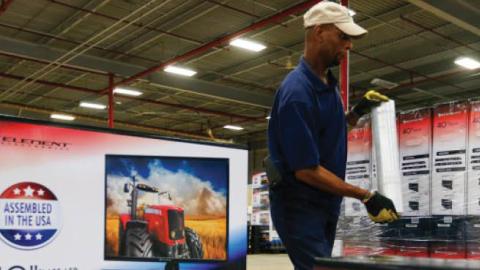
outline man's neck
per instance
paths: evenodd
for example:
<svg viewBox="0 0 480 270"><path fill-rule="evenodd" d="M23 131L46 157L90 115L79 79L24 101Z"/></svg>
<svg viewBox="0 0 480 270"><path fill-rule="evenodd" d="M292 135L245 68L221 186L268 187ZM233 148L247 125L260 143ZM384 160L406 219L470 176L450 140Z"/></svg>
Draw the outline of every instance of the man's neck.
<svg viewBox="0 0 480 270"><path fill-rule="evenodd" d="M309 65L312 70L321 80L323 82L328 85L327 73L327 69L328 71L327 65L317 60L320 58L306 54L305 53L304 57L306 61Z"/></svg>

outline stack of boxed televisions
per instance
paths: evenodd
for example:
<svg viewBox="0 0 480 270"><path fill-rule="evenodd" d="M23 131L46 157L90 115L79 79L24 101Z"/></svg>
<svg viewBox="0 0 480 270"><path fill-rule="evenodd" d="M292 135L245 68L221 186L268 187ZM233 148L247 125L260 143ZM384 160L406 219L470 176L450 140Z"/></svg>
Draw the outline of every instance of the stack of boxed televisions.
<svg viewBox="0 0 480 270"><path fill-rule="evenodd" d="M252 176L252 205L251 224L249 227L249 241L250 253L280 252L284 252L285 248L278 235L274 227L271 219L270 208L268 182L268 178L265 172L260 172Z"/></svg>
<svg viewBox="0 0 480 270"><path fill-rule="evenodd" d="M343 256L360 255L390 255L455 259L480 259L480 100L469 101L458 101L437 105L432 108L422 108L398 113L397 118L400 164L402 179L403 214L399 221L389 224L375 224L370 221L362 204L357 200L345 198L337 232L337 238L343 244ZM376 189L375 161L372 140L370 122L368 118L363 118L358 126L349 132L348 141L348 153L346 182L369 189Z"/></svg>

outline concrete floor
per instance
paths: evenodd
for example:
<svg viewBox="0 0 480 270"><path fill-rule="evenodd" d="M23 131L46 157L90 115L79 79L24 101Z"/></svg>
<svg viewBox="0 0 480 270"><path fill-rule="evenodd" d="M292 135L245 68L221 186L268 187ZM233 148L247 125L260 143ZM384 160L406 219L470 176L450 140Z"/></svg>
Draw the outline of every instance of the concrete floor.
<svg viewBox="0 0 480 270"><path fill-rule="evenodd" d="M293 267L287 255L285 254L256 254L252 255L247 255L247 270L293 270Z"/></svg>

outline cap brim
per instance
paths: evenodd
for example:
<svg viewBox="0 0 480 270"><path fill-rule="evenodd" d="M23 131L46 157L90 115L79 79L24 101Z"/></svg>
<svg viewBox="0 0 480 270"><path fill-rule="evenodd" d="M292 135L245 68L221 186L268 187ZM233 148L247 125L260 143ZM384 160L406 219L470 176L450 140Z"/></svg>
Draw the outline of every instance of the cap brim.
<svg viewBox="0 0 480 270"><path fill-rule="evenodd" d="M348 22L344 23L335 23L335 27L336 25L341 31L350 36L359 38L363 36L368 33L368 31L360 26L352 22Z"/></svg>

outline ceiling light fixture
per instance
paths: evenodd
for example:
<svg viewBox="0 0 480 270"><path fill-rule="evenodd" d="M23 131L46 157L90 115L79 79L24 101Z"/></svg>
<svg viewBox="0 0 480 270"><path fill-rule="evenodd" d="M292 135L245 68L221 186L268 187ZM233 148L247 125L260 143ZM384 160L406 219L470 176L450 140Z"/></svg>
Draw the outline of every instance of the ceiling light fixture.
<svg viewBox="0 0 480 270"><path fill-rule="evenodd" d="M224 128L227 129L239 131L244 129L243 127L231 125L225 125Z"/></svg>
<svg viewBox="0 0 480 270"><path fill-rule="evenodd" d="M72 121L76 118L74 116L62 114L52 114L51 113L50 118L54 119L70 121Z"/></svg>
<svg viewBox="0 0 480 270"><path fill-rule="evenodd" d="M266 116L265 119L270 120L271 118L271 116Z"/></svg>
<svg viewBox="0 0 480 270"><path fill-rule="evenodd" d="M122 87L116 87L113 91L113 93L118 94L130 96L139 96L143 94L142 92L135 90Z"/></svg>
<svg viewBox="0 0 480 270"><path fill-rule="evenodd" d="M193 70L179 67L175 66L168 66L163 70L166 72L190 77L196 74L197 72Z"/></svg>
<svg viewBox="0 0 480 270"><path fill-rule="evenodd" d="M256 52L258 52L265 49L266 47L265 45L249 40L239 38L231 41L230 40L230 45L248 50Z"/></svg>
<svg viewBox="0 0 480 270"><path fill-rule="evenodd" d="M469 57L462 57L455 60L455 64L459 65L463 67L471 70L475 69L480 68L480 62L479 62L476 60Z"/></svg>
<svg viewBox="0 0 480 270"><path fill-rule="evenodd" d="M86 108L95 109L101 110L106 109L107 106L103 104L94 103L86 102L80 102L79 106L82 107Z"/></svg>

